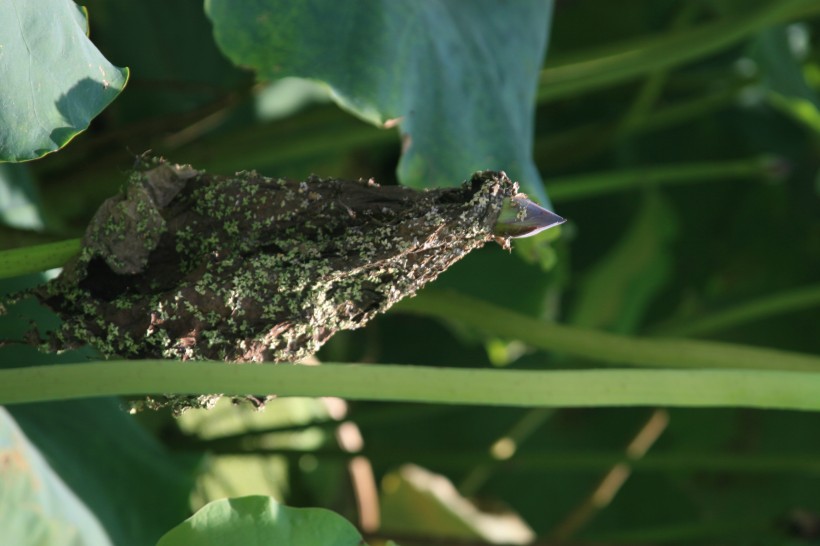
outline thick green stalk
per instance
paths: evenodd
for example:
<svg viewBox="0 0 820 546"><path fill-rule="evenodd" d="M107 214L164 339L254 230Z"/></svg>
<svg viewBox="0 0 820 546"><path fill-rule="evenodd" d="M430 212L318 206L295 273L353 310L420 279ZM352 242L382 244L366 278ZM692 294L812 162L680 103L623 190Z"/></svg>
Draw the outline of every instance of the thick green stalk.
<svg viewBox="0 0 820 546"><path fill-rule="evenodd" d="M812 355L724 343L673 339L652 339L636 338L541 321L455 292L439 292L427 290L414 298L404 300L395 306L397 310L432 316L456 322L463 326L476 329L486 334L509 339L516 339L536 348L616 365L675 368L713 368L782 371L786 370L820 372L820 357Z"/></svg>
<svg viewBox="0 0 820 546"><path fill-rule="evenodd" d="M335 396L353 400L398 401L474 405L573 407L648 405L707 407L743 407L806 410L820 410L820 373L753 370L568 370L550 371L467 369L392 365L327 364L321 366L256 364L234 365L209 361L188 362L148 360L144 361L117 361L7 369L0 371L0 404L7 404L116 395L137 395L149 393L187 394L219 391L228 395L271 394L282 396Z"/></svg>
<svg viewBox="0 0 820 546"><path fill-rule="evenodd" d="M14 249L0 251L0 279L33 273L63 266L68 259L79 252L81 244L80 239L71 239L53 243L49 243Z"/></svg>

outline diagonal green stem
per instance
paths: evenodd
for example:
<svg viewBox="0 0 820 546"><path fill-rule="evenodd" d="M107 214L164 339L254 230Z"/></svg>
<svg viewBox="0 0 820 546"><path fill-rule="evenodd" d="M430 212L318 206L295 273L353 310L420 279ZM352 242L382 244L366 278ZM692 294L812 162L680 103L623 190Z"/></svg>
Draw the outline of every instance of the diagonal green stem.
<svg viewBox="0 0 820 546"><path fill-rule="evenodd" d="M554 178L549 181L549 194L553 202L564 202L655 185L673 185L724 180L759 178L770 178L777 175L781 168L779 160L769 156L732 161L720 161L653 166L596 173L590 173L560 178Z"/></svg>
<svg viewBox="0 0 820 546"><path fill-rule="evenodd" d="M678 322L670 322L659 326L652 330L652 334L680 336L692 336L724 330L741 324L774 316L820 306L820 285L814 285L770 295L744 303L698 318L694 318Z"/></svg>
<svg viewBox="0 0 820 546"><path fill-rule="evenodd" d="M676 33L669 33L613 48L587 53L569 62L545 68L542 72L538 95L539 102L550 101L621 82L658 69L673 67L716 52L739 41L749 34L765 26L788 20L801 14L812 2L808 0L772 0L757 10L749 10L746 14L704 25L698 25Z"/></svg>
<svg viewBox="0 0 820 546"><path fill-rule="evenodd" d="M426 290L414 298L404 300L395 306L400 311L426 315L454 321L487 334L509 339L516 339L536 348L594 360L603 363L639 366L675 368L733 368L740 369L809 371L820 372L820 357L793 352L714 342L668 339L643 339L545 322L458 293Z"/></svg>
<svg viewBox="0 0 820 546"><path fill-rule="evenodd" d="M149 393L188 394L218 391L229 395L274 394L281 396L335 396L354 400L399 401L475 405L570 407L649 405L708 407L741 407L820 410L820 373L749 370L572 370L546 371L469 369L390 365L327 364L319 366L294 365L233 365L211 361L190 362L146 360L142 361L117 361L45 366L0 370L0 404L7 404L115 395L136 395Z"/></svg>
<svg viewBox="0 0 820 546"><path fill-rule="evenodd" d="M596 472L608 469L619 463L627 463L635 470L647 473L676 471L742 474L820 475L820 461L811 454L799 455L785 454L731 453L727 454L685 450L680 453L665 453L649 454L641 458L629 458L622 452L600 451L596 452L537 449L529 449L518 454L513 459L501 461L491 458L488 454L473 450L435 449L431 450L381 447L351 453L335 448L304 449L250 445L240 446L227 444L219 438L196 443L194 448L207 450L210 454L257 457L261 455L275 455L296 459L307 454L315 456L323 460L345 461L358 456L364 456L381 465L400 465L410 460L423 466L458 470L488 464L498 464L500 471L506 474L521 472Z"/></svg>

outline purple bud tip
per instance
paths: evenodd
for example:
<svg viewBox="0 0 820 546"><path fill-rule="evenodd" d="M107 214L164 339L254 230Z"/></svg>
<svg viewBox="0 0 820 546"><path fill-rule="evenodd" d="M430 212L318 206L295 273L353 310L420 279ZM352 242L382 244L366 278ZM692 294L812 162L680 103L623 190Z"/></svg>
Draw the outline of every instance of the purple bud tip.
<svg viewBox="0 0 820 546"><path fill-rule="evenodd" d="M519 194L505 200L493 232L497 237L521 238L535 235L545 230L565 222L564 218L546 209L531 201L523 194Z"/></svg>

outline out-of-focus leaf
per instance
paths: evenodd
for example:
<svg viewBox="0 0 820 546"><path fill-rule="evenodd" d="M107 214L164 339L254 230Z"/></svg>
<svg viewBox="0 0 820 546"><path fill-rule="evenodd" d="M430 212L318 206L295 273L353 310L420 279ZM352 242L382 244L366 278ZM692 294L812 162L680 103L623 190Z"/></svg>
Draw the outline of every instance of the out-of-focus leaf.
<svg viewBox="0 0 820 546"><path fill-rule="evenodd" d="M762 72L762 83L768 92L767 97L771 104L820 135L820 95L808 85L802 68L790 44L788 32L798 32L798 27L788 28L784 26L777 26L765 30L759 33L752 46L752 56L757 61Z"/></svg>
<svg viewBox="0 0 820 546"><path fill-rule="evenodd" d="M671 243L676 233L674 212L667 202L656 192L649 192L646 197L641 210L619 242L590 272L581 284L578 301L571 315L571 322L579 326L607 329L624 333L634 331L652 298L668 279L672 266Z"/></svg>
<svg viewBox="0 0 820 546"><path fill-rule="evenodd" d="M253 68L262 78L303 77L327 82L339 104L378 126L398 124L404 137L404 152L397 171L401 182L417 187L451 186L459 183L475 170L500 169L521 182L525 191L541 202L547 199L531 155L535 89L549 30L552 1L529 0L506 4L488 0L455 3L439 0L426 2L374 0L351 3L316 0L294 4L277 0L257 0L240 4L224 0L209 0L205 4L219 46L236 64Z"/></svg>
<svg viewBox="0 0 820 546"><path fill-rule="evenodd" d="M203 440L215 440L226 436L235 437L246 433L249 437L240 444L248 449L246 454L216 454L209 457L205 472L199 475L194 502L201 506L214 499L263 493L285 500L289 489L287 481L288 462L284 456L253 454L253 448L268 449L317 449L324 443L326 434L319 428L299 431L277 432L277 428L309 424L314 421L323 421L328 418L326 409L321 399L301 398L278 398L266 402L264 411L257 411L249 404L237 405L225 400L220 401L215 408L207 412L189 411L180 416L178 422L182 431ZM271 431L265 434L258 434L261 430ZM338 484L338 475L336 480L327 479Z"/></svg>
<svg viewBox="0 0 820 546"><path fill-rule="evenodd" d="M104 58L87 37L88 26L85 13L69 0L45 0L34 2L23 0L4 0L0 5L0 93L0 161L22 161L35 159L61 148L75 136L87 128L91 120L103 110L123 89L128 78L128 70L115 67Z"/></svg>
<svg viewBox="0 0 820 546"><path fill-rule="evenodd" d="M128 415L115 398L19 405L8 408L20 427L38 448L51 466L94 513L103 525L114 544L132 546L153 546L160 536L189 513L188 498L193 482L192 475L199 458L193 457L187 460L175 458Z"/></svg>
<svg viewBox="0 0 820 546"><path fill-rule="evenodd" d="M0 223L16 228L34 230L38 230L44 228L44 222L40 212L40 199L26 165L0 164Z"/></svg>
<svg viewBox="0 0 820 546"><path fill-rule="evenodd" d="M7 410L54 471L94 514L114 544L126 546L152 546L163 533L190 513L189 497L199 456L175 457L127 414L119 400L111 398L9 406ZM7 306L7 315L0 315L0 340L18 340L35 324L43 332L54 329L60 322L52 312L28 298L13 306ZM42 353L29 345L11 343L0 347L0 368L59 363L69 364L92 359L97 355L87 347L58 354ZM0 294L22 290L44 280L43 275L0 280ZM4 527L0 526L0 544L5 545Z"/></svg>
<svg viewBox="0 0 820 546"><path fill-rule="evenodd" d="M69 489L17 426L13 419L4 408L0 407L0 462L0 519L3 543L18 546L104 546L112 544L100 523L78 497Z"/></svg>
<svg viewBox="0 0 820 546"><path fill-rule="evenodd" d="M342 517L328 510L317 508L293 508L278 504L269 496L248 496L236 498L223 499L209 503L190 518L171 530L160 539L156 546L209 546L218 544L252 546L286 545L291 546L362 546L362 538L353 525Z"/></svg>
<svg viewBox="0 0 820 546"><path fill-rule="evenodd" d="M524 521L515 514L506 510L498 513L483 512L470 501L462 496L448 479L414 465L406 465L385 477L382 499L383 527L388 533L426 534L466 540L477 539L491 543L514 544L529 544L535 537L534 533Z"/></svg>
<svg viewBox="0 0 820 546"><path fill-rule="evenodd" d="M330 98L326 87L313 81L299 78L284 78L269 84L255 96L255 108L257 117L261 120L267 121L285 118L292 115L310 104L329 102Z"/></svg>

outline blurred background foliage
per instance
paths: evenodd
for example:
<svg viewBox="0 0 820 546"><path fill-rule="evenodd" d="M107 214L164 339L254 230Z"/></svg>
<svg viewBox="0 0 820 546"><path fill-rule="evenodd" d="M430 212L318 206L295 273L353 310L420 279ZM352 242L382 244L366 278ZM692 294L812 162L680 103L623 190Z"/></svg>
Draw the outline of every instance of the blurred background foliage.
<svg viewBox="0 0 820 546"><path fill-rule="evenodd" d="M431 288L454 290L545 320L639 336L686 336L813 353L820 353L820 8L816 2L772 0L562 0L553 7L547 60L538 82L533 159L555 211L569 219L558 237L545 235L509 253L491 244L455 265ZM291 505L331 507L379 536L392 536L404 544L447 544L422 538L448 536L503 542L562 539L570 543L672 543L803 544L820 543L820 417L809 413L731 409L521 409L280 400L260 414L229 405L176 420L161 412L131 417L115 411L115 400L12 406L9 411L66 482L94 512L117 544L148 544L187 515L189 493L195 506L231 494L268 493ZM67 149L31 163L0 165L0 246L7 248L79 236L99 204L119 190L136 155L146 150L217 173L255 169L264 175L303 178L311 173L394 183L402 145L398 131L371 126L334 105L323 86L296 78L258 84L253 73L236 67L219 52L201 1L87 1L92 39L108 60L132 71L127 89ZM455 323L392 312L359 331L338 333L318 355L319 360L543 369L595 366L526 347L516 340L486 337ZM20 347L3 347L0 362L10 366L55 360ZM1 317L2 338L20 336L20 318ZM416 467L447 477L456 489L430 487L430 475ZM33 306L21 313L46 327L49 319ZM89 350L61 355L62 361L81 361L94 356ZM34 277L3 285L8 291L40 280ZM378 515L376 491L382 499L382 529L374 528Z"/></svg>

